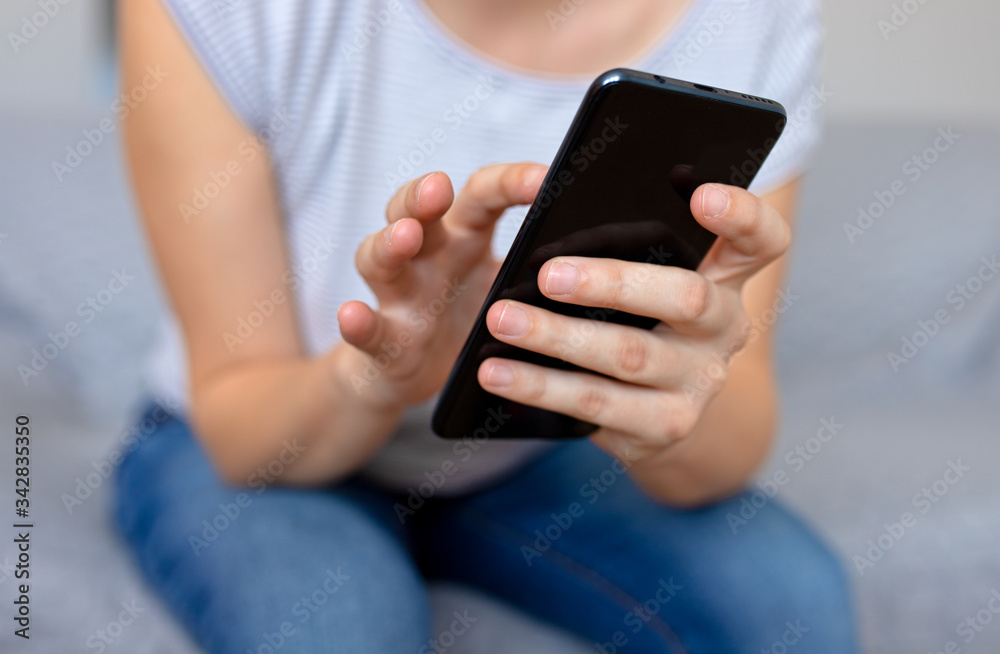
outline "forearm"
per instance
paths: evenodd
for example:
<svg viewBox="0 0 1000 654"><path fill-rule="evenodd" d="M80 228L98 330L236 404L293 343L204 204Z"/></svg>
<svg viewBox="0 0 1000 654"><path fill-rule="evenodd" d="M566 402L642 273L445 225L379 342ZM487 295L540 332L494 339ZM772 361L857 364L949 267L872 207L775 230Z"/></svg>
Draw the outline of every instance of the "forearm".
<svg viewBox="0 0 1000 654"><path fill-rule="evenodd" d="M685 440L666 450L659 456L633 464L629 473L648 494L668 504L687 507L696 506L729 496L741 489L756 470L766 455L776 427L778 408L778 394L775 380L769 365L762 362L741 361L739 355L722 390L707 406L694 430Z"/></svg>
<svg viewBox="0 0 1000 654"><path fill-rule="evenodd" d="M196 432L220 474L232 484L248 484L255 476L285 484L313 485L330 482L354 472L370 458L393 433L402 415L402 408L374 402L372 395L358 396L349 382L360 361L360 353L342 343L321 358L298 357L264 361L250 361L217 371L192 383L192 418Z"/></svg>

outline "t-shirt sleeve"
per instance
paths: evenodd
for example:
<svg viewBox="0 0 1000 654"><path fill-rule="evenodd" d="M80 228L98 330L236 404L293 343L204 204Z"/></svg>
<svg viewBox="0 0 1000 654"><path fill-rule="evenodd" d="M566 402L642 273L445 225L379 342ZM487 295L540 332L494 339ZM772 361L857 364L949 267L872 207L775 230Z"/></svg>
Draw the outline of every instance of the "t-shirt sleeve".
<svg viewBox="0 0 1000 654"><path fill-rule="evenodd" d="M755 86L757 94L780 102L786 110L788 121L782 135L750 187L753 192L760 194L776 188L803 172L808 165L820 139L823 108L830 96L821 82L822 43L824 32L818 0L774 0L777 9L768 40L768 49L763 58Z"/></svg>
<svg viewBox="0 0 1000 654"><path fill-rule="evenodd" d="M265 75L261 60L262 44L267 35L264 31L263 3L249 0L163 0L178 27L221 95L244 124L252 128L260 128L268 111L264 81Z"/></svg>

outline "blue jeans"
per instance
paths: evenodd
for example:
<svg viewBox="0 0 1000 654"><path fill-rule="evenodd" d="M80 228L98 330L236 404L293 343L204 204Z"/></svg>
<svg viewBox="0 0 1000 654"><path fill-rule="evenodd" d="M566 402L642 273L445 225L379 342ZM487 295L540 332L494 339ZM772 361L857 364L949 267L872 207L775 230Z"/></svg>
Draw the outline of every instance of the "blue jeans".
<svg viewBox="0 0 1000 654"><path fill-rule="evenodd" d="M751 514L742 496L699 510L675 510L649 500L630 480L620 465L586 440L563 443L494 486L466 496L447 499L431 497L422 505L356 479L322 489L253 486L241 489L221 483L186 423L150 405L142 419L156 428L127 455L117 474L116 521L147 579L199 643L211 654L285 652L418 653L434 651L425 579L448 579L474 586L593 642L597 652L714 654L771 652L856 653L854 624L845 575L834 556L806 526L771 498ZM452 625L458 634L467 627L459 620Z"/></svg>

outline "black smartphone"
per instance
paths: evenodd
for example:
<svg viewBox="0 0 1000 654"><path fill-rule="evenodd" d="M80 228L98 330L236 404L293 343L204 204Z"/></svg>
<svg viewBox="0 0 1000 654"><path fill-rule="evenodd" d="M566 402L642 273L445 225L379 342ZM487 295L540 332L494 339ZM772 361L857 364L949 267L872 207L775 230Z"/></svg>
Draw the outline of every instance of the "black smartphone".
<svg viewBox="0 0 1000 654"><path fill-rule="evenodd" d="M597 425L571 417L507 400L484 390L476 379L479 366L488 357L502 357L567 370L581 370L578 366L497 341L488 331L485 320L488 308L500 299L513 299L569 316L651 329L658 320L631 314L552 301L539 292L537 275L544 262L559 255L613 258L696 269L717 237L696 222L689 207L692 194L702 183L715 182L747 188L775 144L787 121L782 105L769 99L627 69L615 69L600 75L590 87L505 260L441 394L433 414L432 428L439 436L453 440L466 437L562 439L587 436ZM574 335L567 335L568 348Z"/></svg>

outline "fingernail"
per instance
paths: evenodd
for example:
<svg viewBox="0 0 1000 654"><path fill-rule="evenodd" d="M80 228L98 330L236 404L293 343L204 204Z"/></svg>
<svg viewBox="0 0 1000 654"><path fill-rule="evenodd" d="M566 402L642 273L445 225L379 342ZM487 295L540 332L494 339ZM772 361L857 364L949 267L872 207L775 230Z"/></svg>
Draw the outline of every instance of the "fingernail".
<svg viewBox="0 0 1000 654"><path fill-rule="evenodd" d="M419 208L421 204L421 193L424 186L431 176L432 176L436 173L428 173L420 180L416 188L415 193L415 206Z"/></svg>
<svg viewBox="0 0 1000 654"><path fill-rule="evenodd" d="M529 326L529 319L527 314L522 310L513 305L508 303L502 311L498 324L497 330L500 335L517 336L526 332Z"/></svg>
<svg viewBox="0 0 1000 654"><path fill-rule="evenodd" d="M390 246L392 241L392 237L395 230L399 223L399 221L397 221L383 230L383 234L386 246Z"/></svg>
<svg viewBox="0 0 1000 654"><path fill-rule="evenodd" d="M566 295L573 291L578 282L579 276L576 267L570 264L561 262L551 264L547 275L545 283L546 292L551 295Z"/></svg>
<svg viewBox="0 0 1000 654"><path fill-rule="evenodd" d="M487 380L488 385L495 388L504 388L510 386L514 380L514 373L511 367L505 364L494 363L488 375Z"/></svg>
<svg viewBox="0 0 1000 654"><path fill-rule="evenodd" d="M731 203L731 197L725 190L718 186L710 184L704 188L702 199L702 206L703 214L709 218L717 218L723 216L728 210Z"/></svg>

